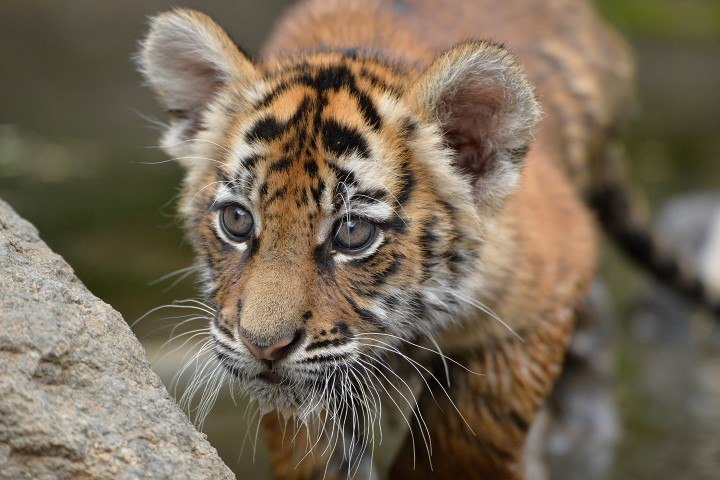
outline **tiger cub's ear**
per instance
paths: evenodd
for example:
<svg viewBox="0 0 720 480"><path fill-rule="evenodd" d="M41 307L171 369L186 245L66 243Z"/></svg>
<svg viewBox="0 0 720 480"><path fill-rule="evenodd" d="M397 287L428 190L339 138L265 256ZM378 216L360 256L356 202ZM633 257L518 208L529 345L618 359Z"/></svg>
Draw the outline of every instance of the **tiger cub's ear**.
<svg viewBox="0 0 720 480"><path fill-rule="evenodd" d="M163 137L162 144L171 155L182 154L188 150L182 147L182 142L192 137L200 128L204 112L216 97L220 89L227 85L239 86L248 85L259 78L258 72L248 57L241 51L224 30L206 15L192 10L177 9L151 18L149 31L136 56L137 66L170 115L170 126Z"/></svg>
<svg viewBox="0 0 720 480"><path fill-rule="evenodd" d="M471 41L459 45L442 54L421 76L410 92L412 102L432 119L440 122L447 145L456 152L455 164L472 181L476 202L498 207L518 185L526 151L532 138L532 130L540 117L540 108L535 98L533 90L522 70L508 51L494 44Z"/></svg>

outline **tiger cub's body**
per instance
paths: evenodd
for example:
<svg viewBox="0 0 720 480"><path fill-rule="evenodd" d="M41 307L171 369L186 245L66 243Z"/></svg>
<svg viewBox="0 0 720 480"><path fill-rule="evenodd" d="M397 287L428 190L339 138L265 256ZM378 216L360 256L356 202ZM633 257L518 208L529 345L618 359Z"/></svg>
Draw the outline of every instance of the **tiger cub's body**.
<svg viewBox="0 0 720 480"><path fill-rule="evenodd" d="M181 209L204 271L205 296L218 312L212 326L219 360L262 405L308 422L294 438L273 412L264 420L273 459L272 468L277 478L343 478L349 474L374 476L369 454L379 408L417 412L390 478L523 478L526 435L560 374L578 310L585 300L596 262L595 227L580 197L608 174L605 163L630 98L632 71L624 47L583 1L404 1L314 0L295 6L279 23L259 62L251 62L208 17L179 10L157 17L138 57L142 70L174 118L163 143L188 169ZM373 233L361 248L345 248L352 228ZM518 59L497 45L468 38L502 42ZM537 96L545 114L538 127Z"/></svg>

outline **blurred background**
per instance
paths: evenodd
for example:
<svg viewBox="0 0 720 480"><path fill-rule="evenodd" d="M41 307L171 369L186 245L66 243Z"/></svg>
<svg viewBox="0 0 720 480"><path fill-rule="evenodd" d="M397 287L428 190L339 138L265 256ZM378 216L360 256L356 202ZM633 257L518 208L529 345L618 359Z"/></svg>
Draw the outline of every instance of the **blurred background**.
<svg viewBox="0 0 720 480"><path fill-rule="evenodd" d="M131 56L146 27L146 16L176 6L196 7L214 16L246 50L256 54L277 18L289 2L149 0L124 2L4 0L0 7L0 196L35 225L52 249L64 256L90 290L121 312L130 324L154 307L195 295L191 277L172 285L178 276L156 282L165 275L191 265L192 255L175 218L174 201L181 176L180 168L166 160L156 146L159 134L153 120L164 117L133 67ZM680 303L656 305L651 298L668 296L650 288L645 280L611 249L605 247L602 264L617 311L615 366L623 431L612 479L716 479L720 466L720 342L707 317ZM599 11L627 37L636 51L639 76L639 111L628 135L631 177L656 212L666 199L686 193L720 192L720 2L716 0L596 0ZM253 446L241 448L246 429L242 406L236 406L224 389L203 428L228 465L242 477L263 478L267 475L261 441L253 463ZM186 350L163 347L173 322L153 313L134 327L167 385L171 380ZM674 320L658 319L671 310Z"/></svg>

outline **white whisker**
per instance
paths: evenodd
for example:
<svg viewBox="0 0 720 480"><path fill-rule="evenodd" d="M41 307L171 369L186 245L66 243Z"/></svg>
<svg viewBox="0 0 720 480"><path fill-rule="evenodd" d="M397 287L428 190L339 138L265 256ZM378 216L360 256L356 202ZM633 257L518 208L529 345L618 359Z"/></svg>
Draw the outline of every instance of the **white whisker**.
<svg viewBox="0 0 720 480"><path fill-rule="evenodd" d="M482 303L476 300L461 293L457 292L452 292L456 297L479 309L497 321L507 329L517 338L524 343L524 339L518 334L490 308Z"/></svg>

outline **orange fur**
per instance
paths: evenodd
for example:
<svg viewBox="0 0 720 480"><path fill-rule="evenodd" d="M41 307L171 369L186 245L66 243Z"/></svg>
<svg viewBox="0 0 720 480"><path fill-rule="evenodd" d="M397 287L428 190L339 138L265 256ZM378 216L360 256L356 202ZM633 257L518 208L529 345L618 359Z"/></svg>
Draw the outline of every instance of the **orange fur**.
<svg viewBox="0 0 720 480"><path fill-rule="evenodd" d="M582 1L529 2L517 0L445 1L309 0L292 9L279 23L259 63L250 63L207 16L182 10L157 17L139 57L142 70L169 110L180 112L165 139L170 153L201 159L189 163L181 209L203 268L206 298L218 309L214 324L218 356L254 398L290 416L313 410L295 445L280 440L282 429L273 413L264 419L276 478L343 477L354 459L334 453L331 443L350 429L350 442L368 442L354 430L374 416L373 389L393 397L376 363L396 354L409 355L430 372L418 400L416 420L392 470L392 478L523 478L523 449L529 427L552 390L596 265L595 229L579 195L606 173L600 165L624 116L633 73L624 47ZM337 224L347 217L372 217L382 235L366 253L343 253L331 239ZM253 237L238 243L225 237L218 208L228 202L246 209L255 220ZM286 358L261 364L241 344L249 338L260 345L299 343ZM433 338L444 352L484 377L450 364L450 384L441 388L442 358L402 342L411 341L433 349ZM388 384L423 372L394 357ZM531 138L539 111L525 73L534 87L546 115ZM419 439L428 434L433 443L432 471ZM197 49L187 48L179 33L198 30ZM172 96L173 91L197 91L194 105ZM267 369L288 381L277 386L266 385ZM506 44L519 63L502 47L466 38L486 38ZM329 411L337 424L323 433ZM298 368L316 362L323 373ZM316 437L316 455L303 456Z"/></svg>

